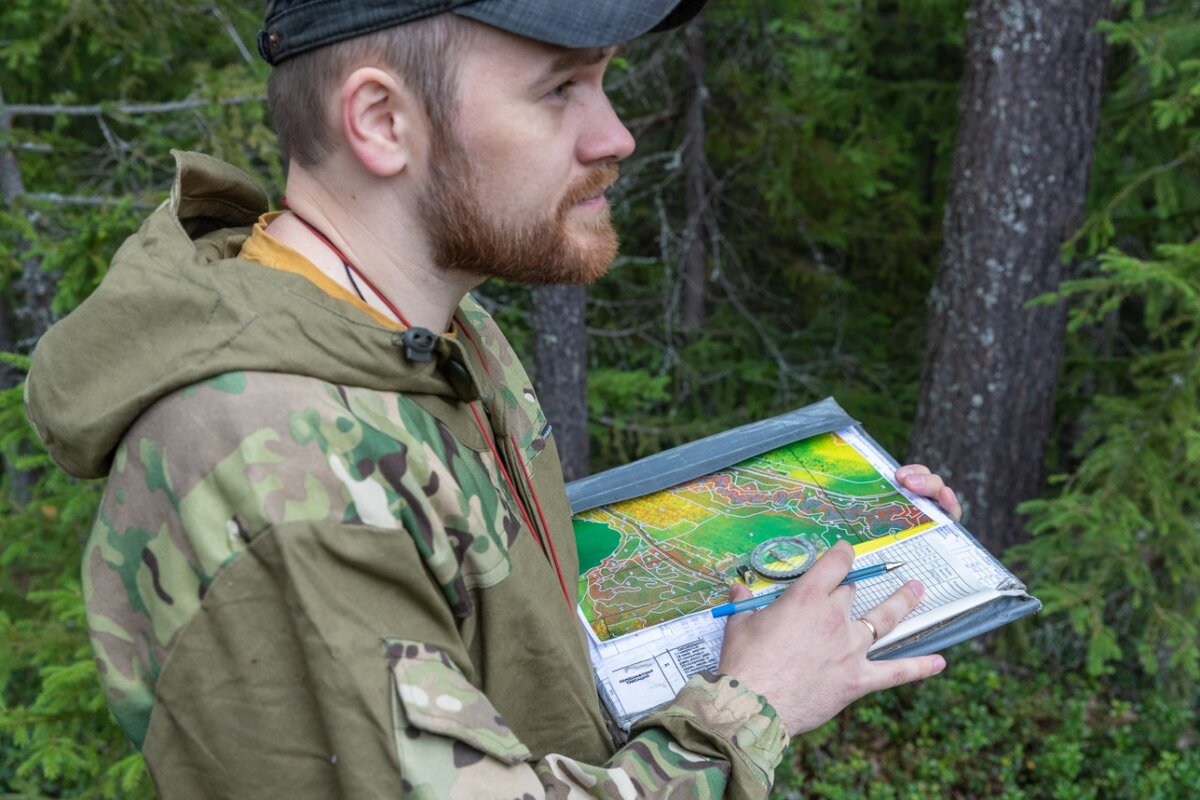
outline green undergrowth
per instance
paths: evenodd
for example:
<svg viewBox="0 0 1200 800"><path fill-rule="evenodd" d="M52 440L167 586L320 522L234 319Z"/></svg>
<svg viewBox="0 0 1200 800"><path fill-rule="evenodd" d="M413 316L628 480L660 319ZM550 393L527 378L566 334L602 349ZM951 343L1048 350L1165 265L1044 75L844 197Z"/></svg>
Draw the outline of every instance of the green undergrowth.
<svg viewBox="0 0 1200 800"><path fill-rule="evenodd" d="M1164 800L1195 797L1200 781L1196 702L1183 703L1160 692L1130 693L1084 673L1054 674L1043 667L1015 670L966 646L950 650L946 672L924 683L874 695L859 702L813 733L794 739L777 776L772 798L825 798L829 800L925 800L929 798L1019 798Z"/></svg>

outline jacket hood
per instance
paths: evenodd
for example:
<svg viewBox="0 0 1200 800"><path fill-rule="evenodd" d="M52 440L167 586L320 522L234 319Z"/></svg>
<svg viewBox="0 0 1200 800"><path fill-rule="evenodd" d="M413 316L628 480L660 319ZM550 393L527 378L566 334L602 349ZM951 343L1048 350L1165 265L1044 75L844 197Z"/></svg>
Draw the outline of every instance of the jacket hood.
<svg viewBox="0 0 1200 800"><path fill-rule="evenodd" d="M409 361L400 331L386 328L355 307L332 297L303 277L237 258L253 224L268 208L267 197L251 178L233 167L201 154L175 151L176 173L170 196L118 250L98 290L42 337L35 350L24 394L28 416L56 463L78 477L100 477L108 473L113 452L132 423L162 396L229 371L276 371L382 390L436 395L465 400L478 398L478 372L455 337L437 336L432 361Z"/></svg>

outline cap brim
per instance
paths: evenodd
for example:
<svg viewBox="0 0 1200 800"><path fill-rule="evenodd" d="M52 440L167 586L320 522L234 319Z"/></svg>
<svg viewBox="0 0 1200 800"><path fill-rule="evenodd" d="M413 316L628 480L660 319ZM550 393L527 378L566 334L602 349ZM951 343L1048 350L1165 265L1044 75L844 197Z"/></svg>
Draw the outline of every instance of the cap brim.
<svg viewBox="0 0 1200 800"><path fill-rule="evenodd" d="M560 0L485 0L455 8L454 13L518 35L555 45L574 48L591 47L605 47L622 44L649 32L669 29L683 24L698 14L708 0L608 0L604 2L564 2Z"/></svg>

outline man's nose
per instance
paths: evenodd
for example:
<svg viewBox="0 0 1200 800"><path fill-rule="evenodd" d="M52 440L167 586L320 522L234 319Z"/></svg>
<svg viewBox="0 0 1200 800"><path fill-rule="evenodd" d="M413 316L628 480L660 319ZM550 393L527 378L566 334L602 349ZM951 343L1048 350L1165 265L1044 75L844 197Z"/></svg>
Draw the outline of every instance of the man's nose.
<svg viewBox="0 0 1200 800"><path fill-rule="evenodd" d="M599 161L620 161L632 154L635 148L635 141L631 133L622 122L606 96L601 95L588 117L580 137L577 148L579 160L587 165Z"/></svg>

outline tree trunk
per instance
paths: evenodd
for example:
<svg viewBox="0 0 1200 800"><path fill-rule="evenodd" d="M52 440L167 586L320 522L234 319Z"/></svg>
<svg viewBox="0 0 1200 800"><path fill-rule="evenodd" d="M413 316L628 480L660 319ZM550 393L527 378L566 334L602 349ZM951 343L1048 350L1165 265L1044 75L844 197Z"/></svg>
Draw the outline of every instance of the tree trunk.
<svg viewBox="0 0 1200 800"><path fill-rule="evenodd" d="M57 288L56 277L43 272L39 258L21 258L21 273L0 299L0 350L29 352L36 341L56 320L51 307ZM7 145L0 144L0 190L6 206L11 209L26 192L16 155ZM0 142L12 134L12 117L8 112L3 95L0 90ZM6 388L20 381L15 370L0 366L0 385ZM16 252L22 256L29 250L29 243L18 237Z"/></svg>
<svg viewBox="0 0 1200 800"><path fill-rule="evenodd" d="M1015 505L1040 493L1044 477L1044 451L1050 430L1064 335L1064 306L1024 307L1028 300L1056 289L1068 273L1060 253L1063 242L1081 223L1099 110L1105 47L1094 29L1109 7L1107 0L974 0L969 15L966 61L951 187L944 219L944 245L930 301L931 310L919 405L909 453L939 471L961 496L971 528L994 553L1027 537Z"/></svg>
<svg viewBox="0 0 1200 800"><path fill-rule="evenodd" d="M693 331L700 329L704 322L704 306L707 278L707 263L706 220L708 216L708 165L705 148L705 125L704 110L709 94L704 78L705 58L703 17L690 23L685 30L686 41L689 102L684 146L686 227L683 236L683 254L681 270L683 294L681 306L683 329Z"/></svg>
<svg viewBox="0 0 1200 800"><path fill-rule="evenodd" d="M533 289L535 344L534 351L537 392L543 409L553 427L556 444L562 461L564 477L569 481L588 474L587 344L586 315L586 288L582 286L541 286Z"/></svg>
<svg viewBox="0 0 1200 800"><path fill-rule="evenodd" d="M13 300L21 297L23 285L29 283L29 276L35 271L39 271L40 266L34 259L23 259L22 277L9 286L7 291L0 295L0 351L14 352L21 349L20 313ZM0 145L0 191L6 208L11 209L26 191L16 156L9 147ZM0 466L7 477L8 486L15 500L21 504L28 502L37 477L36 473L16 469L9 458L10 453L0 457ZM0 363L0 389L9 389L17 385L23 377L19 370L5 363ZM12 118L7 112L2 90L0 93L0 141L9 136L12 129ZM18 241L17 252L22 254L27 248L25 241ZM39 337L44 329L36 331Z"/></svg>
<svg viewBox="0 0 1200 800"><path fill-rule="evenodd" d="M3 197L5 206L10 209L25 191L22 176L15 155L6 144L0 147L0 193ZM9 291L0 296L0 351L15 351L18 339L14 310L11 303L11 298L14 293L11 287ZM11 117L7 112L2 90L0 88L0 137L6 138L11 134L12 126ZM0 363L0 388L8 388L19 382L19 377L15 369L5 364Z"/></svg>

